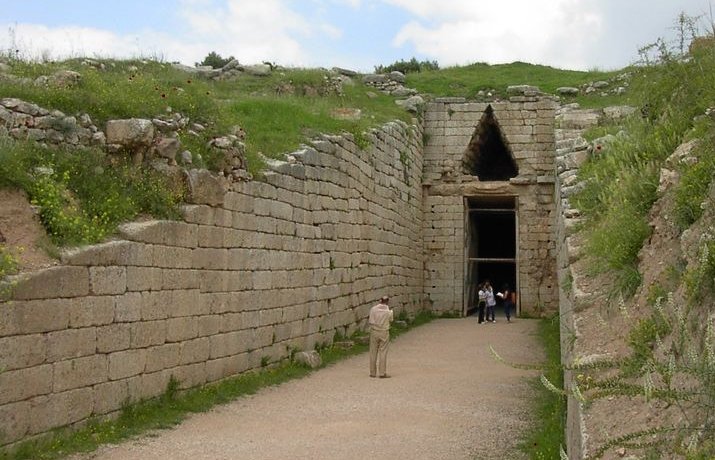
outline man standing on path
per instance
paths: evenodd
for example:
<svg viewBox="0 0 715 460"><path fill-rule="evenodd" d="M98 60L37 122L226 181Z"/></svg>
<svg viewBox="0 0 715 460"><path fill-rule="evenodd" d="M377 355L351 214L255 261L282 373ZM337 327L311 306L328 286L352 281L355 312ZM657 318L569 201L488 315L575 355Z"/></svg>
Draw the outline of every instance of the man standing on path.
<svg viewBox="0 0 715 460"><path fill-rule="evenodd" d="M393 312L389 307L389 296L382 296L379 303L371 308L369 315L370 337L369 349L370 359L370 377L376 377L379 363L379 378L387 378L386 369L386 362L389 343L389 327L394 318Z"/></svg>

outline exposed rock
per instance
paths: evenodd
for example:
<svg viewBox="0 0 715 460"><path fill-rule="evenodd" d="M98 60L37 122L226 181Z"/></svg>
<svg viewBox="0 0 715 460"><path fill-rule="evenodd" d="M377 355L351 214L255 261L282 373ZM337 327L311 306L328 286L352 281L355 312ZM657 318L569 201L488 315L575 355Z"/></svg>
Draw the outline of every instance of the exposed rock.
<svg viewBox="0 0 715 460"><path fill-rule="evenodd" d="M192 169L186 172L187 186L188 191L187 196L187 202L193 204L204 204L212 206L218 206L223 204L225 195L228 189L228 180L224 178L211 174L208 170L202 169Z"/></svg>
<svg viewBox="0 0 715 460"><path fill-rule="evenodd" d="M373 84L386 83L390 81L390 79L388 75L380 74L367 74L369 75L364 75L362 79L364 84Z"/></svg>
<svg viewBox="0 0 715 460"><path fill-rule="evenodd" d="M612 106L604 108L603 111L605 116L613 120L619 120L627 117L635 113L637 110L635 107L623 105L624 106Z"/></svg>
<svg viewBox="0 0 715 460"><path fill-rule="evenodd" d="M401 72L397 71L393 71L389 73L389 78L394 81L401 83L405 83L406 79L405 75Z"/></svg>
<svg viewBox="0 0 715 460"><path fill-rule="evenodd" d="M271 67L266 64L253 64L255 65L246 66L244 70L247 74L260 77L267 76L271 75Z"/></svg>
<svg viewBox="0 0 715 460"><path fill-rule="evenodd" d="M513 85L507 87L507 94L511 95L515 95L534 96L541 94L540 90L538 87L530 85Z"/></svg>
<svg viewBox="0 0 715 460"><path fill-rule="evenodd" d="M155 149L156 154L161 157L168 159L171 163L175 163L175 158L181 147L181 143L178 138L168 137L162 137L156 142Z"/></svg>
<svg viewBox="0 0 715 460"><path fill-rule="evenodd" d="M70 88L78 84L81 80L81 74L77 72L69 70L60 70L48 77L47 83L51 86L66 88Z"/></svg>
<svg viewBox="0 0 715 460"><path fill-rule="evenodd" d="M330 114L332 118L343 120L358 120L362 117L362 113L360 109L352 108L338 108L331 110Z"/></svg>
<svg viewBox="0 0 715 460"><path fill-rule="evenodd" d="M355 71L347 69L337 67L333 67L332 70L333 71L341 75L348 77L354 77L358 75L359 74Z"/></svg>
<svg viewBox="0 0 715 460"><path fill-rule="evenodd" d="M579 94L579 89L574 87L560 87L556 89L557 94L562 95L570 96L574 96Z"/></svg>
<svg viewBox="0 0 715 460"><path fill-rule="evenodd" d="M107 121L106 132L107 142L111 144L115 144L126 147L149 147L152 143L155 133L154 126L150 120L133 118L131 119L113 120Z"/></svg>
<svg viewBox="0 0 715 460"><path fill-rule="evenodd" d="M355 345L354 341L350 340L346 340L342 341L337 341L333 343L333 346L340 349L347 350L351 349Z"/></svg>
<svg viewBox="0 0 715 460"><path fill-rule="evenodd" d="M35 104L23 101L19 99L13 98L5 98L0 101L0 105L1 105L9 109L13 109L13 111L22 113L33 116L39 116L48 115L49 111L41 108Z"/></svg>
<svg viewBox="0 0 715 460"><path fill-rule="evenodd" d="M191 152L187 150L184 150L184 151L180 153L179 158L180 162L185 165L189 165L193 163L193 156Z"/></svg>
<svg viewBox="0 0 715 460"><path fill-rule="evenodd" d="M404 100L398 100L394 102L398 105L404 108L408 111L416 113L420 111L423 106L425 102L423 98L418 95L416 95Z"/></svg>
<svg viewBox="0 0 715 460"><path fill-rule="evenodd" d="M309 351L305 351L299 352L294 355L293 359L296 363L305 365L313 369L319 368L322 364L322 360L318 352L314 350Z"/></svg>

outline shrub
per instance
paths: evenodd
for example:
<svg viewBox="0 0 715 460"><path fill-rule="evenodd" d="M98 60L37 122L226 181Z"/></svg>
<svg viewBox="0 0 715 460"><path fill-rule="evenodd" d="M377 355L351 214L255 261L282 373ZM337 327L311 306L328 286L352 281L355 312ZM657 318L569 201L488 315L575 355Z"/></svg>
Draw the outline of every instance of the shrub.
<svg viewBox="0 0 715 460"><path fill-rule="evenodd" d="M438 70L439 66L437 61L418 61L414 56L408 61L400 60L386 66L380 65L375 66L375 73L388 73L394 71L398 71L404 74L411 73L433 70Z"/></svg>
<svg viewBox="0 0 715 460"><path fill-rule="evenodd" d="M206 66L210 66L216 69L223 67L231 61L235 59L232 55L227 58L224 58L219 54L212 50L200 63L196 63L196 65Z"/></svg>

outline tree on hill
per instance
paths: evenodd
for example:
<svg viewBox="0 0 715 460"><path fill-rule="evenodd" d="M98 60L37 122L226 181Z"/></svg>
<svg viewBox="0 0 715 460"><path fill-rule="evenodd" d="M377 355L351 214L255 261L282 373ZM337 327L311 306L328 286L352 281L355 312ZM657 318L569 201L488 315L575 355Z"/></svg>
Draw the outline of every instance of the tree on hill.
<svg viewBox="0 0 715 460"><path fill-rule="evenodd" d="M429 70L438 70L439 66L437 61L418 61L414 56L408 61L400 60L386 66L381 65L375 66L375 73L388 73L394 71L398 71L404 74L412 72L419 72Z"/></svg>
<svg viewBox="0 0 715 460"><path fill-rule="evenodd" d="M227 58L224 58L219 54L212 50L204 59L201 63L196 63L197 66L210 66L215 69L223 67L231 61L235 59L232 55Z"/></svg>

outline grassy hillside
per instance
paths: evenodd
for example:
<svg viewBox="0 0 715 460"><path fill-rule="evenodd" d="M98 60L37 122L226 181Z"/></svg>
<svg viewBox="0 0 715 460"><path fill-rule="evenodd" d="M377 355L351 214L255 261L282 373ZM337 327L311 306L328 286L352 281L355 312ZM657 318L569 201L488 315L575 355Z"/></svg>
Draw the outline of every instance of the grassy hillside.
<svg viewBox="0 0 715 460"><path fill-rule="evenodd" d="M408 74L407 82L408 86L415 87L421 92L439 96L450 96L474 98L480 90L493 92L495 96L506 97L506 90L509 85L527 84L537 86L545 93L555 94L557 87L576 87L596 81L607 81L613 79L624 72L623 70L607 72L593 71L588 72L558 69L551 67L520 62L515 62L510 64L492 65L481 63L436 70ZM587 107L600 107L611 104L622 104L628 102L628 97L591 95L571 98L565 102L577 102Z"/></svg>
<svg viewBox="0 0 715 460"><path fill-rule="evenodd" d="M584 368L581 382L585 407L598 397L631 398L643 413L649 413L649 426L625 426L609 434L604 446L596 446L591 458L601 458L606 451L620 446L645 455L638 458L679 458L691 460L715 459L715 316L715 211L715 40L711 37L687 53L669 49L660 42L658 59L637 69L631 84L633 100L643 111L615 129L622 132L603 154L594 155L578 174L586 188L573 200L587 220L583 227L586 238L585 252L594 271L606 273L616 281L604 287L610 291L613 307L598 305L584 307L611 314L608 320L618 325L618 316L622 315L630 331L620 331L630 349L629 357L614 363L607 373ZM669 158L685 141L694 141L694 147L682 158ZM673 177L672 172L680 179L670 179L671 187L659 190L661 178ZM656 251L674 246L666 256ZM675 416L669 419L661 414L667 411Z"/></svg>
<svg viewBox="0 0 715 460"><path fill-rule="evenodd" d="M334 92L333 75L322 69L277 69L268 76L259 77L245 74L234 80L214 81L199 77L163 62L127 60L94 61L88 65L85 59L73 59L61 62L40 63L6 59L11 75L32 80L62 70L72 70L81 73L80 84L63 87L40 86L0 77L0 97L14 97L68 114L87 113L101 129L109 119L130 118L152 118L168 112L177 112L207 128L197 136L181 130L178 134L185 148L201 156L198 165L212 169L217 161L206 144L214 137L227 134L233 126L240 126L246 133L245 143L249 170L255 174L262 166L260 154L277 159L319 133L334 134L347 131L359 137L364 131L394 119L410 120L413 116L395 104L395 98L363 85L359 76L344 86L341 95ZM133 172L129 164L116 168L102 168L108 160L103 152L94 150L80 162L71 152L48 151L30 144L5 140L0 148L0 184L23 188L41 209L43 221L55 242L63 245L98 241L110 234L118 223L142 213L166 217L176 215L175 206L181 199L181 191L151 172ZM512 64L492 66L480 64L408 75L407 86L432 95L474 97L478 89L495 89L498 97L509 85L529 83L549 93L560 86L577 86L585 82L612 77L615 73L568 71L516 62ZM346 109L358 109L362 116L356 120L335 118L331 113ZM51 165L55 174L37 181L31 171ZM591 105L603 104L601 96L583 98ZM122 193L127 200L116 199Z"/></svg>

